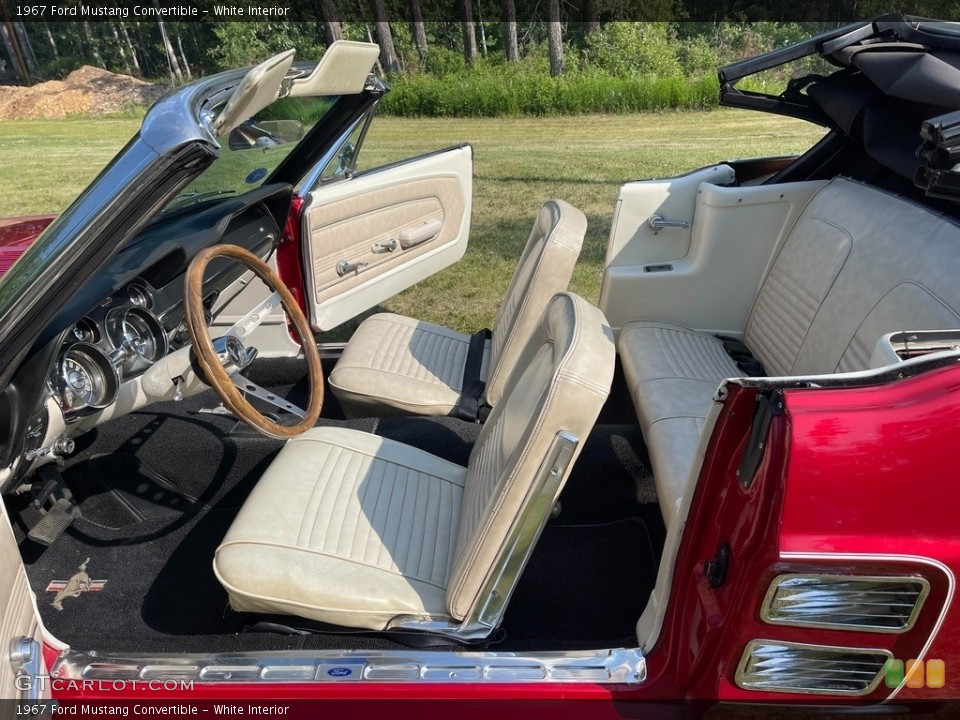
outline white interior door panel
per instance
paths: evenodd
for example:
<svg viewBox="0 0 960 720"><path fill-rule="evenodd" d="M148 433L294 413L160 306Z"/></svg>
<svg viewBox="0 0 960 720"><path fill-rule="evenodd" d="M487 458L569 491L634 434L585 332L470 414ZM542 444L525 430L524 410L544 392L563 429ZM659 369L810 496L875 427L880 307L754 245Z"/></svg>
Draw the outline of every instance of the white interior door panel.
<svg viewBox="0 0 960 720"><path fill-rule="evenodd" d="M304 270L314 331L330 330L462 258L467 247L472 207L472 147L465 145L320 186L310 194L303 220Z"/></svg>
<svg viewBox="0 0 960 720"><path fill-rule="evenodd" d="M665 195L686 198L694 204L689 216L689 244L684 254L676 258L673 250L657 255L656 240L641 228L619 227L626 220L622 209L611 232L611 241L601 289L600 305L615 330L631 320L648 319L675 323L708 332L738 335L742 332L750 308L776 250L806 205L824 183L820 181L749 187L723 187L705 182L692 189L688 180L699 175L695 173L677 179L678 193L668 188ZM630 222L645 223L644 212L633 212L628 216Z"/></svg>
<svg viewBox="0 0 960 720"><path fill-rule="evenodd" d="M4 656L0 662L0 698L25 700L50 698L49 683L32 685L34 695L27 689L24 678L18 683L16 670L10 656L12 643L22 638L35 642L37 651L42 647L42 628L34 598L4 504L0 501L0 629L0 642L5 650ZM14 704L5 702L0 717L14 717ZM36 672L45 673L42 657L38 656Z"/></svg>

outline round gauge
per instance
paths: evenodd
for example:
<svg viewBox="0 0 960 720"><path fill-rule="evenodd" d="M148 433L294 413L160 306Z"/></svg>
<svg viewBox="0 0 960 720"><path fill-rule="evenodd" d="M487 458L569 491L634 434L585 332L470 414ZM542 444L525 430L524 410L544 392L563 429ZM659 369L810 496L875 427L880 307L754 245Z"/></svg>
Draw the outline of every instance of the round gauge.
<svg viewBox="0 0 960 720"><path fill-rule="evenodd" d="M67 347L61 356L59 367L58 388L62 406L67 410L75 410L83 407L98 408L106 407L114 401L119 389L119 378L114 367L105 353L97 346L84 342L78 342Z"/></svg>
<svg viewBox="0 0 960 720"><path fill-rule="evenodd" d="M137 282L133 282L127 286L126 291L127 299L134 305L146 309L152 308L153 302L153 298L151 293L145 286Z"/></svg>
<svg viewBox="0 0 960 720"><path fill-rule="evenodd" d="M154 363L165 355L168 349L166 333L159 320L147 309L139 307L124 309L118 309L107 316L107 330L109 339L118 352L115 356L126 372L134 372Z"/></svg>
<svg viewBox="0 0 960 720"><path fill-rule="evenodd" d="M88 317L83 317L74 327L72 333L74 339L78 341L96 344L100 341L101 337L100 329L96 323Z"/></svg>

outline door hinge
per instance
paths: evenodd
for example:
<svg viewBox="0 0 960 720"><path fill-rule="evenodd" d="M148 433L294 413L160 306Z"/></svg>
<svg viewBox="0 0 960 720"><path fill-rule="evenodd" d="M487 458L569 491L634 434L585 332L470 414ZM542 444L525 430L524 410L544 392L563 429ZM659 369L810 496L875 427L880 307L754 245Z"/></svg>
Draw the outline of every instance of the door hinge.
<svg viewBox="0 0 960 720"><path fill-rule="evenodd" d="M33 639L25 637L20 637L13 640L10 647L10 663L18 680L17 687L22 689L22 701L33 702L41 699L41 694L39 678L41 673L41 651L39 643Z"/></svg>
<svg viewBox="0 0 960 720"><path fill-rule="evenodd" d="M766 449L767 439L772 418L783 413L783 400L782 391L775 390L767 393L759 393L756 398L749 438L738 467L736 475L744 489L749 488L752 484Z"/></svg>

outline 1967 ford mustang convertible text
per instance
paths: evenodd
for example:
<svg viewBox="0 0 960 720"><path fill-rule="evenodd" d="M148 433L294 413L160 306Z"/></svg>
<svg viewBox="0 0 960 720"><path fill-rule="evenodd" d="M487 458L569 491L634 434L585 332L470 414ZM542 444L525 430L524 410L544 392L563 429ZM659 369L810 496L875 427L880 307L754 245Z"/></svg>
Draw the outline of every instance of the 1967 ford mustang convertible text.
<svg viewBox="0 0 960 720"><path fill-rule="evenodd" d="M673 178L627 182L616 200L598 304L567 292L588 220L564 199L544 199L491 330L467 335L413 318L369 310L464 256L471 222L473 149L467 144L362 172L356 161L385 85L371 74L377 46L347 42L332 44L319 63L295 63L293 51L185 86L154 104L137 134L79 198L56 219L13 222L3 227L4 258L20 257L0 278L1 627L12 654L0 664L4 696L32 700L298 698L556 702L560 713L666 713L674 700L875 705L959 699L960 640L955 577L960 568L959 491L952 455L960 430L960 28L892 15L858 23L720 70L722 103L802 118L825 127L823 139L799 157L730 161ZM776 96L738 89L741 79L802 60L804 69ZM346 344L323 342L326 331L364 317Z"/></svg>

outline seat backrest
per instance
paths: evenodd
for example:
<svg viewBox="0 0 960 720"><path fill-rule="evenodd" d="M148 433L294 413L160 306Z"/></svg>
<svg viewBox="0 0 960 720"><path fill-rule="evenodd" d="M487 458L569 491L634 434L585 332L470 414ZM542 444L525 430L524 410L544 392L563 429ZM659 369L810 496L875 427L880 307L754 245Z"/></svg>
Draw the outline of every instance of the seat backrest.
<svg viewBox="0 0 960 720"><path fill-rule="evenodd" d="M581 250L587 226L586 218L580 210L561 200L549 200L541 207L528 240L496 317L491 340L490 370L486 386L486 401L494 406L499 400L509 376L550 298L555 294L566 290Z"/></svg>
<svg viewBox="0 0 960 720"><path fill-rule="evenodd" d="M485 423L469 459L453 563L447 587L447 606L452 615L462 621L491 588L490 579L495 580L510 559L514 582L551 509L609 393L614 372L615 349L612 331L601 311L576 295L561 292L552 298L530 336L500 400ZM564 458L554 454L560 434L566 443L575 438ZM504 605L512 589L512 581L495 588ZM519 547L512 539L521 528L530 542Z"/></svg>
<svg viewBox="0 0 960 720"><path fill-rule="evenodd" d="M956 280L960 271L960 228L951 220L920 205L872 187L839 178L826 185L810 202L784 241L760 289L747 322L743 339L771 375L808 375L868 369L873 350L883 334L899 331L950 329L960 327L960 284Z"/></svg>

